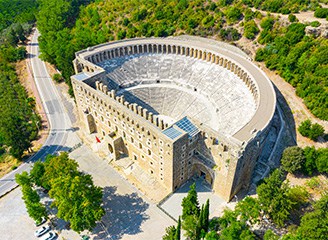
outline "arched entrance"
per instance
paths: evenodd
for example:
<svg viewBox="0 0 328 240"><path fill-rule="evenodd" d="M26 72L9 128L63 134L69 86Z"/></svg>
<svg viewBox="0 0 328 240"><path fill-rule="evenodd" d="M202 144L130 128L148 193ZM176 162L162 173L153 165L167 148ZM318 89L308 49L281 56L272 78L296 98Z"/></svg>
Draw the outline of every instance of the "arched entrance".
<svg viewBox="0 0 328 240"><path fill-rule="evenodd" d="M93 114L88 114L87 117L87 126L90 134L98 132L97 131L97 130L94 118L92 115Z"/></svg>
<svg viewBox="0 0 328 240"><path fill-rule="evenodd" d="M204 165L199 163L195 163L193 166L193 174L199 177L204 179L208 184L212 186L213 181L214 177L213 173L212 175L209 169L204 166Z"/></svg>

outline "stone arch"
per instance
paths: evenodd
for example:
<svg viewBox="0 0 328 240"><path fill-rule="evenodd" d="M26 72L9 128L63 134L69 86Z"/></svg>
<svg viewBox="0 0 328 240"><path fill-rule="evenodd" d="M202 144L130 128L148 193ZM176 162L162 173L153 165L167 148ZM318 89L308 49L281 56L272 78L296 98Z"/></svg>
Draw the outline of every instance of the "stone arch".
<svg viewBox="0 0 328 240"><path fill-rule="evenodd" d="M186 48L182 46L181 49L181 55L186 55Z"/></svg>
<svg viewBox="0 0 328 240"><path fill-rule="evenodd" d="M148 52L151 53L153 52L152 45L150 43L148 46Z"/></svg>
<svg viewBox="0 0 328 240"><path fill-rule="evenodd" d="M199 177L203 177L206 182L208 182L212 187L212 185L214 181L214 173L207 167L201 163L198 162L193 164L193 174Z"/></svg>
<svg viewBox="0 0 328 240"><path fill-rule="evenodd" d="M86 117L88 130L90 134L95 133L97 132L97 128L95 122L95 120L92 114L88 114Z"/></svg>
<svg viewBox="0 0 328 240"><path fill-rule="evenodd" d="M159 44L158 47L158 53L162 53L162 45Z"/></svg>
<svg viewBox="0 0 328 240"><path fill-rule="evenodd" d="M164 43L163 48L163 53L166 54L167 52L167 47Z"/></svg>
<svg viewBox="0 0 328 240"><path fill-rule="evenodd" d="M172 49L171 50L171 45L166 46L168 47L168 51L167 51L169 55L171 53Z"/></svg>
<svg viewBox="0 0 328 240"><path fill-rule="evenodd" d="M158 53L157 45L155 43L153 46L153 51L154 53Z"/></svg>
<svg viewBox="0 0 328 240"><path fill-rule="evenodd" d="M172 47L172 53L175 54L176 54L176 46L174 44Z"/></svg>

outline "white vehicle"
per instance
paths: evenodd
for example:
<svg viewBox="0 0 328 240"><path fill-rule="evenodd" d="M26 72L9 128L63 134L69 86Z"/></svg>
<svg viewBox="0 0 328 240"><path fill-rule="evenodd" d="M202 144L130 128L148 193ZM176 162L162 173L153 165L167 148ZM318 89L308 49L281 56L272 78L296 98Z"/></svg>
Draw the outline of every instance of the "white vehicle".
<svg viewBox="0 0 328 240"><path fill-rule="evenodd" d="M38 237L39 237L44 234L50 230L50 226L47 224L43 226L36 231L35 232L35 236Z"/></svg>
<svg viewBox="0 0 328 240"><path fill-rule="evenodd" d="M53 231L51 231L47 233L40 238L40 240L52 240L57 238L57 234Z"/></svg>
<svg viewBox="0 0 328 240"><path fill-rule="evenodd" d="M35 222L35 226L37 226L37 227L41 225L46 222L46 218L42 217L40 222L35 221L37 222Z"/></svg>

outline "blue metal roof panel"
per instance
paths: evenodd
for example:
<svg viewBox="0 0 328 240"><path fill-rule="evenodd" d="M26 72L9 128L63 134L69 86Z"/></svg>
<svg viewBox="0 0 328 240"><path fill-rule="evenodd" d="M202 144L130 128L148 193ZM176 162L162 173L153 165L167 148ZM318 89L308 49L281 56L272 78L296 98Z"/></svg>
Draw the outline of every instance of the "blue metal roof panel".
<svg viewBox="0 0 328 240"><path fill-rule="evenodd" d="M82 72L80 73L79 73L73 76L74 78L80 81L82 81L87 79L91 76L87 74L88 73Z"/></svg>
<svg viewBox="0 0 328 240"><path fill-rule="evenodd" d="M178 137L183 133L178 130L172 127L170 127L166 129L162 132L166 135L173 140Z"/></svg>
<svg viewBox="0 0 328 240"><path fill-rule="evenodd" d="M199 131L199 129L186 117L183 118L174 124L177 126L181 129L188 133L189 137L194 137Z"/></svg>

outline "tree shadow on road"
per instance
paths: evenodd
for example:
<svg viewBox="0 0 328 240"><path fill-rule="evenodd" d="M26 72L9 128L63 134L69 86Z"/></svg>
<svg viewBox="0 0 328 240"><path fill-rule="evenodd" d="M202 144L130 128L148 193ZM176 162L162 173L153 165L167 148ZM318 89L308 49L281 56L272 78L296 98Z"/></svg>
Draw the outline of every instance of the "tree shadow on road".
<svg viewBox="0 0 328 240"><path fill-rule="evenodd" d="M96 235L93 239L121 239L123 235L127 234L130 235L134 235L142 231L140 225L150 217L144 212L149 208L149 204L143 201L144 200L135 193L120 195L116 193L117 187L105 187L103 196L104 208L106 212L103 218L101 223L97 224L96 228L94 229L92 234Z"/></svg>

